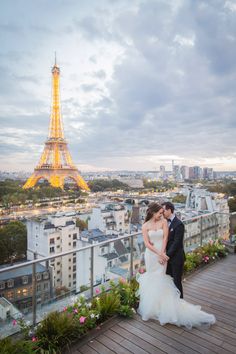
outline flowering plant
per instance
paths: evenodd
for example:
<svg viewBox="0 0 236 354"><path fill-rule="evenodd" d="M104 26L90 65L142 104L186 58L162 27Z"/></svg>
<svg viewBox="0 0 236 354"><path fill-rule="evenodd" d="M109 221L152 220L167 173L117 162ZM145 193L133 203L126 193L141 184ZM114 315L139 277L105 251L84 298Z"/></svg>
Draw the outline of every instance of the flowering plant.
<svg viewBox="0 0 236 354"><path fill-rule="evenodd" d="M63 307L61 312L56 311L49 314L34 328L22 318L18 320L13 320L13 326L18 325L24 334L25 339L24 342L26 346L32 348L27 353L41 353L45 352L54 353L59 353L72 342L84 335L88 331L93 328L100 329L99 324L114 314L119 314L123 316L132 316L135 312L135 304L137 300L135 293L137 285L135 280L126 281L122 278L116 283L111 281L109 291L106 291L105 287L101 286L95 290L97 296L90 301L87 300L84 295L81 295L70 305ZM19 351L22 354L26 354L23 350ZM9 353L14 353L14 351L9 351ZM0 346L2 341L0 339Z"/></svg>
<svg viewBox="0 0 236 354"><path fill-rule="evenodd" d="M226 256L227 254L225 247L226 246L222 244L220 240L209 240L207 243L202 246L199 247L186 255L186 259L184 267L184 271L187 273L198 267L202 264L206 264L210 263L216 259L222 258Z"/></svg>

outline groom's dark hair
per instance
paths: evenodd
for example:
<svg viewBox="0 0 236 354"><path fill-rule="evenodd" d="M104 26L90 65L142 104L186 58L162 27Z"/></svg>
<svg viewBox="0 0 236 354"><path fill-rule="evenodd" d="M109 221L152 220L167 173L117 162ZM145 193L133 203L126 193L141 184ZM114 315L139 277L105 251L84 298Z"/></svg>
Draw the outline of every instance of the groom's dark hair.
<svg viewBox="0 0 236 354"><path fill-rule="evenodd" d="M169 202L166 202L162 203L162 206L166 206L165 207L168 211L170 209L172 213L174 212L175 208L173 203Z"/></svg>

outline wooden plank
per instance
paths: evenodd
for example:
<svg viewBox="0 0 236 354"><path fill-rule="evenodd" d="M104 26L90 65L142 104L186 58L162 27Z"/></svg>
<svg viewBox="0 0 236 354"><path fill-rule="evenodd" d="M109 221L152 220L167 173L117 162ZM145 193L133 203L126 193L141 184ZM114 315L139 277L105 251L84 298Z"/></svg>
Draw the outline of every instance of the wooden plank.
<svg viewBox="0 0 236 354"><path fill-rule="evenodd" d="M228 351L234 354L236 353L236 347L231 345L227 343L223 343L223 348Z"/></svg>
<svg viewBox="0 0 236 354"><path fill-rule="evenodd" d="M115 352L111 350L107 347L101 343L96 339L95 339L88 342L88 346L92 348L96 351L101 354L114 354Z"/></svg>
<svg viewBox="0 0 236 354"><path fill-rule="evenodd" d="M183 337L183 335L184 331L181 335L179 335L171 331L166 328L161 326L157 323L151 322L148 321L145 326L146 327L145 329L141 323L140 322L139 328L143 330L141 331L152 333L153 336L158 335L157 333L159 332L164 334L168 340L168 342L171 338L175 341L175 345L178 346L180 342L180 344L185 345L186 349L186 350L190 349L200 353L212 353L212 351L196 342Z"/></svg>
<svg viewBox="0 0 236 354"><path fill-rule="evenodd" d="M81 346L79 350L73 351L73 353L78 354L76 353L85 354L98 354L98 352L93 349L86 344L82 346L82 348Z"/></svg>
<svg viewBox="0 0 236 354"><path fill-rule="evenodd" d="M154 354L159 353L163 353L164 351L160 350L163 348L159 347L158 347L151 342L145 340L146 337L142 335L142 337L136 335L128 332L121 328L117 325L117 326L112 327L112 332L113 330L116 334L120 334L127 337L129 342L130 342L142 349L147 353ZM122 346L127 345L127 339L125 343L125 341L122 342ZM128 349L131 351L132 351L132 349L129 345ZM135 350L134 353L136 354Z"/></svg>
<svg viewBox="0 0 236 354"><path fill-rule="evenodd" d="M230 315L229 316L231 319L233 314L236 316L236 312L233 308L233 305L231 308L228 306L226 306L226 304L224 300L217 300L204 295L205 294L201 294L194 290L190 289L189 288L186 294L185 292L185 296L187 295L194 298L199 299L199 303L202 304L206 303L211 304L213 308L216 307L223 310L226 315Z"/></svg>
<svg viewBox="0 0 236 354"><path fill-rule="evenodd" d="M118 325L121 326L132 333L136 333L139 337L140 336L144 337L150 342L154 340L152 339L160 341L159 347L167 353L173 353L177 351L177 353L196 353L196 352L193 348L192 350L190 343L187 343L188 345L185 343L177 342L170 335L169 338L166 334L166 331L164 331L164 335L160 332L155 331L152 327L148 327L146 321L144 325L142 322L136 321L133 320L126 323L123 322Z"/></svg>
<svg viewBox="0 0 236 354"><path fill-rule="evenodd" d="M97 341L98 341L115 352L115 353L120 354L127 354L132 352L128 351L127 352L127 348L125 348L121 345L123 340L121 342L117 343L113 340L108 337L108 336L103 334L98 337L97 336Z"/></svg>
<svg viewBox="0 0 236 354"><path fill-rule="evenodd" d="M128 353L130 352L135 354L137 350L136 346L137 347L141 349L145 348L144 349L145 354L146 353L150 353L155 354L155 353L159 354L163 354L163 352L158 350L154 347L145 343L143 344L139 337L134 339L134 341L132 337L129 337L129 340L125 339L119 335L116 331L116 328L112 328L111 330L107 331L106 336L120 345L125 348L126 352ZM130 345L133 344L134 344L134 346Z"/></svg>
<svg viewBox="0 0 236 354"><path fill-rule="evenodd" d="M108 320L104 323L89 331L89 333L83 337L77 342L75 343L71 346L71 350L75 350L75 351L85 344L87 344L89 341L94 339L101 334L102 334L113 325L117 324L118 323L123 320L120 317L116 316Z"/></svg>

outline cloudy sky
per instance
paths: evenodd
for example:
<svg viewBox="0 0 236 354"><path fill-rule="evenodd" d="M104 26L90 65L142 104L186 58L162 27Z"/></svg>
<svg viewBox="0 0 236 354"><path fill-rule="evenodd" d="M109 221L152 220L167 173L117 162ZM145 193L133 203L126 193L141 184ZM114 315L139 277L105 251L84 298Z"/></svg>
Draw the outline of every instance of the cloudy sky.
<svg viewBox="0 0 236 354"><path fill-rule="evenodd" d="M178 164L209 166L219 170L236 170L236 1L232 0L92 0L2 0L0 9L0 170L22 170L31 171L38 162L48 133L51 99L51 68L54 62L55 50L61 71L61 100L65 133L74 162L81 170L122 169L137 170L158 169L160 164L170 167L172 158Z"/></svg>

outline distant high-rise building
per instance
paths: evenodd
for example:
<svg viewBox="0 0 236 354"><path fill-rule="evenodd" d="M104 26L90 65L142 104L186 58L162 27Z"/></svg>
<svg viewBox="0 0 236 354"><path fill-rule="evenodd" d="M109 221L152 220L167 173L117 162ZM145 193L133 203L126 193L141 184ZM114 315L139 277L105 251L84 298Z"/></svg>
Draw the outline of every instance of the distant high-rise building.
<svg viewBox="0 0 236 354"><path fill-rule="evenodd" d="M189 179L194 179L194 168L193 167L189 167Z"/></svg>
<svg viewBox="0 0 236 354"><path fill-rule="evenodd" d="M160 177L163 178L165 177L165 166L161 165L160 168Z"/></svg>
<svg viewBox="0 0 236 354"><path fill-rule="evenodd" d="M193 167L193 171L194 177L192 178L197 179L201 179L202 177L202 168L198 166L195 166Z"/></svg>
<svg viewBox="0 0 236 354"><path fill-rule="evenodd" d="M173 176L176 181L181 181L182 179L181 171L180 170L180 166L178 165L174 165L173 170Z"/></svg>
<svg viewBox="0 0 236 354"><path fill-rule="evenodd" d="M180 171L183 179L186 180L184 179L189 179L189 167L187 166L181 166Z"/></svg>
<svg viewBox="0 0 236 354"><path fill-rule="evenodd" d="M207 179L210 180L214 179L214 175L213 170L212 168L209 168L205 167L207 168L203 168L203 179Z"/></svg>

